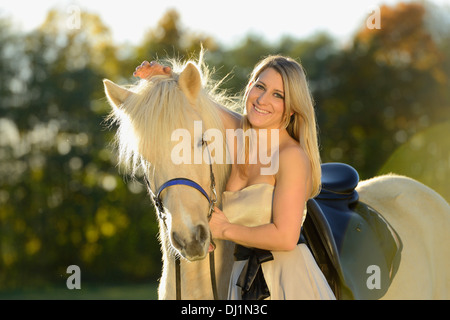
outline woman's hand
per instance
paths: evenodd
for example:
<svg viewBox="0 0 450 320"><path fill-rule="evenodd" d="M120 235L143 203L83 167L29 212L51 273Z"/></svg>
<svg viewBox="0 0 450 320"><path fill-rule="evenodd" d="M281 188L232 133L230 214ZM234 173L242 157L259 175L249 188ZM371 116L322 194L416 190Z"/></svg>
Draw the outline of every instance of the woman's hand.
<svg viewBox="0 0 450 320"><path fill-rule="evenodd" d="M133 74L133 76L138 77L142 79L146 79L150 78L155 75L171 75L171 68L166 66L162 66L162 65L154 61L153 61L149 63L148 61L144 61L141 65L138 66Z"/></svg>
<svg viewBox="0 0 450 320"><path fill-rule="evenodd" d="M224 239L224 231L230 224L230 223L228 219L225 215L219 208L215 207L210 220L209 223L210 228L212 235L213 238L220 239Z"/></svg>

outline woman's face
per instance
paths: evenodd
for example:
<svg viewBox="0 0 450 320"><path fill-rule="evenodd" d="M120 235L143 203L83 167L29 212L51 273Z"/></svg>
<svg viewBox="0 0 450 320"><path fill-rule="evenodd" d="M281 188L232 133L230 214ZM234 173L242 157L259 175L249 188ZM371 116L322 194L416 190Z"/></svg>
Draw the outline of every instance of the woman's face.
<svg viewBox="0 0 450 320"><path fill-rule="evenodd" d="M262 72L251 89L248 94L246 105L246 110L248 119L254 129L277 129L283 127L283 116L285 108L284 99L285 96L283 82L281 75L274 68L268 68Z"/></svg>

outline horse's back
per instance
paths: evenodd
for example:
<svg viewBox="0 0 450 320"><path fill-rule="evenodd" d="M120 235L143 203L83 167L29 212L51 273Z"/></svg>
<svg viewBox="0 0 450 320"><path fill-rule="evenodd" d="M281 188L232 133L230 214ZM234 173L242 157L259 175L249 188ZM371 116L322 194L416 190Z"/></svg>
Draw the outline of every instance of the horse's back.
<svg viewBox="0 0 450 320"><path fill-rule="evenodd" d="M409 177L393 174L386 174L388 175L383 175L367 180L361 181L356 188L359 194L370 200L376 201L377 197L383 199L383 201L390 200L397 201L402 199L398 197L404 195L408 197L417 196L416 200L424 204L428 204L428 203L441 208L449 214L450 207L443 197L438 194L437 192L425 185Z"/></svg>

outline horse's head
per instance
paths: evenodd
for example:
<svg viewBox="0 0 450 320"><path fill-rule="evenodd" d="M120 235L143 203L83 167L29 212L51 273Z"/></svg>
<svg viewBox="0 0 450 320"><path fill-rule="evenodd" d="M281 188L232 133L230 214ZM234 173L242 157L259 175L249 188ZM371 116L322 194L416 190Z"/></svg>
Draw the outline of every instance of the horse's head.
<svg viewBox="0 0 450 320"><path fill-rule="evenodd" d="M139 166L150 182L154 194L164 182L174 178L188 178L199 184L207 193L211 192L210 166L208 159L208 152L224 155L226 151L225 139L220 142L216 134L213 147L210 143L208 148L202 143L205 130L213 128L223 136L224 130L212 98L202 87L202 78L199 70L193 63L187 63L180 73L175 72L170 76L155 76L149 81L145 80L130 88L119 86L108 80L104 80L106 96L114 109L110 117L120 125L116 134L120 159L134 174ZM163 246L171 245L180 254L190 261L202 259L206 256L210 242L210 232L208 222L209 203L201 192L192 187L184 185L177 185L164 189L161 194L162 203L167 217L164 224L168 230L161 230ZM229 168L223 163L212 165L216 177L219 202Z"/></svg>

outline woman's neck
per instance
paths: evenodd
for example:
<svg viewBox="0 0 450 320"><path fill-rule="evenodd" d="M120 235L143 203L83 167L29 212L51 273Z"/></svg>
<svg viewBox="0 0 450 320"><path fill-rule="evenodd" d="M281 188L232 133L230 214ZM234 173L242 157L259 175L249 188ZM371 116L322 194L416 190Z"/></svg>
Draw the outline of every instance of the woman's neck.
<svg viewBox="0 0 450 320"><path fill-rule="evenodd" d="M256 140L256 146L258 146L258 149L261 148L269 154L271 154L271 150L274 148L279 148L280 144L281 144L285 141L291 137L285 128L266 129L264 128L251 128L254 129Z"/></svg>

